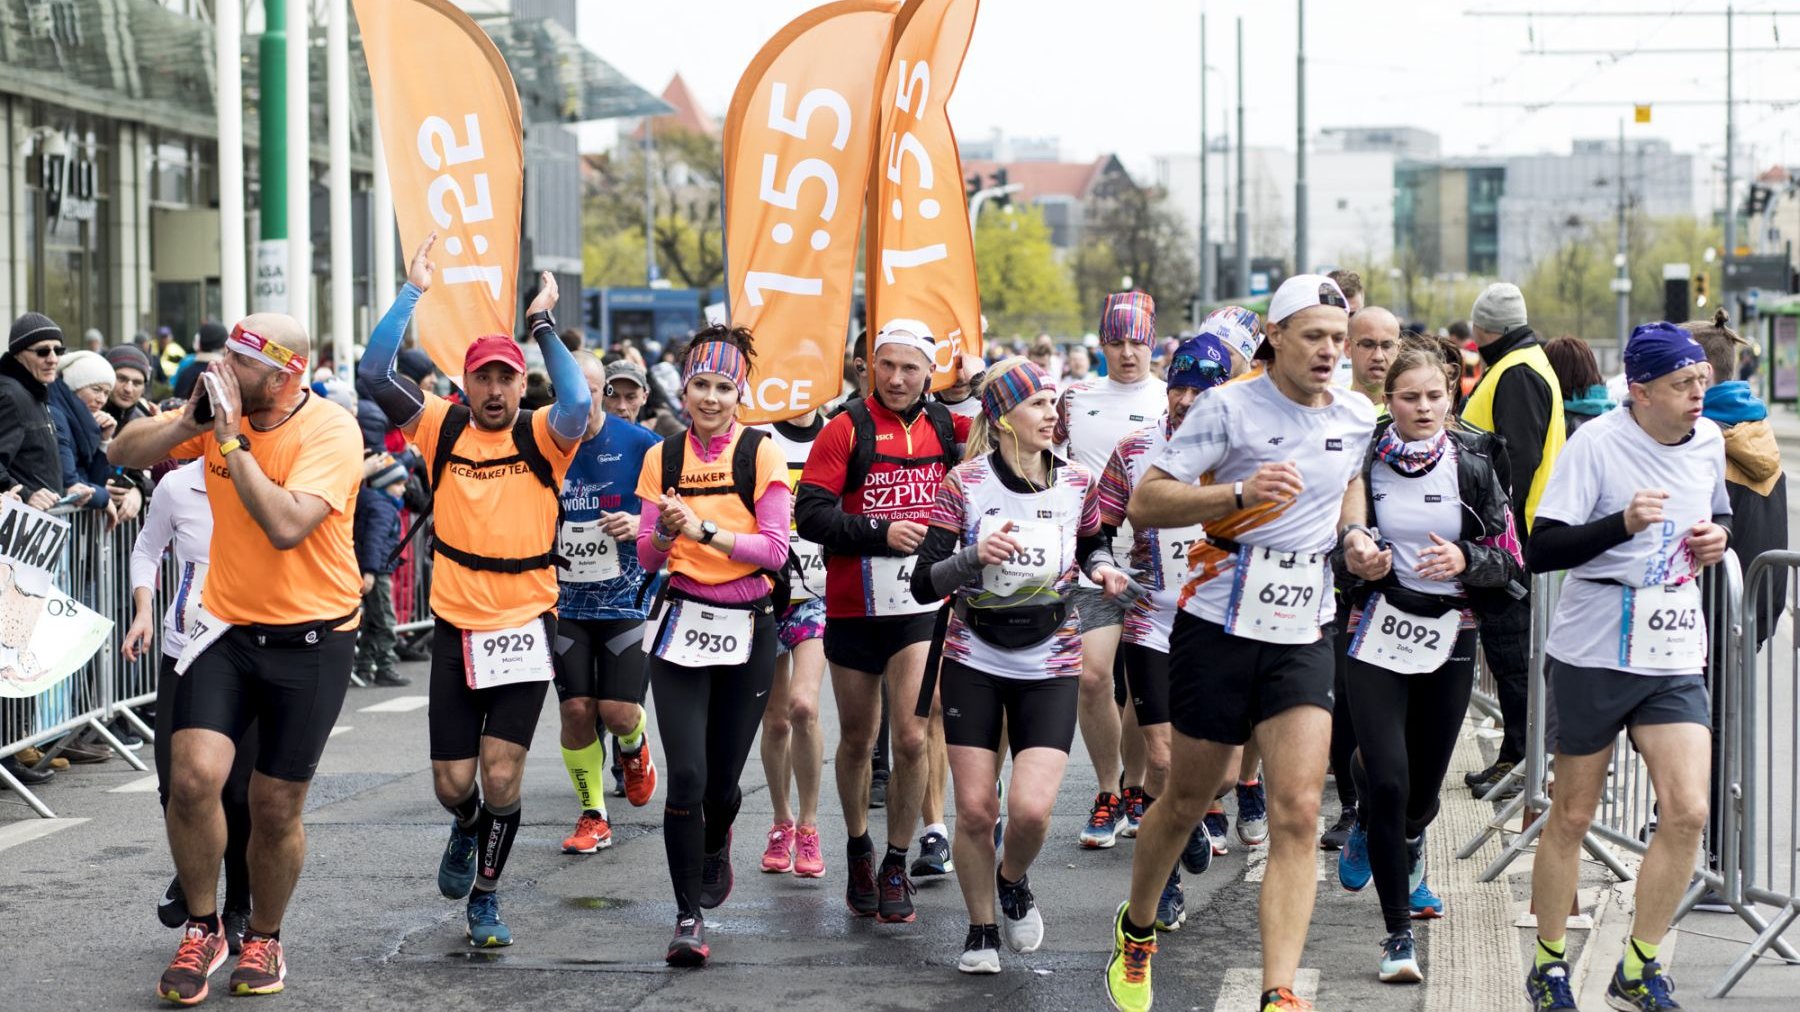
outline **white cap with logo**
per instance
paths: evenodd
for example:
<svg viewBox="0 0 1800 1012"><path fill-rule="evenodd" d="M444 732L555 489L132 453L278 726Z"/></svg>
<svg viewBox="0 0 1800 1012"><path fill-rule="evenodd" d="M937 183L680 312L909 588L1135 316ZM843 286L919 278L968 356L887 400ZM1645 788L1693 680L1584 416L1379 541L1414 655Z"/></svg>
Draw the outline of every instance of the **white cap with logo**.
<svg viewBox="0 0 1800 1012"><path fill-rule="evenodd" d="M1337 283L1327 276L1314 274L1303 274L1290 277L1283 282L1272 296L1266 318L1272 323L1278 323L1303 310L1317 306L1324 305L1347 309L1347 301Z"/></svg>

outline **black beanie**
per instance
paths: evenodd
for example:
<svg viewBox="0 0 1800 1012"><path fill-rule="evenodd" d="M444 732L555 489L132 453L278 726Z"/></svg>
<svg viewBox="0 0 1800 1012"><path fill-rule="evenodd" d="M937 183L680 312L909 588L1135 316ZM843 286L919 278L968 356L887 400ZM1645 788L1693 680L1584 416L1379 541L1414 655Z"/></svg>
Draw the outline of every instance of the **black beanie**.
<svg viewBox="0 0 1800 1012"><path fill-rule="evenodd" d="M200 326L197 336L197 350L204 352L215 352L220 351L224 348L229 332L220 323L209 321Z"/></svg>
<svg viewBox="0 0 1800 1012"><path fill-rule="evenodd" d="M45 315L35 312L26 312L17 318L12 325L9 335L8 351L12 354L17 354L38 343L53 339L59 341L63 341L63 333L58 325Z"/></svg>

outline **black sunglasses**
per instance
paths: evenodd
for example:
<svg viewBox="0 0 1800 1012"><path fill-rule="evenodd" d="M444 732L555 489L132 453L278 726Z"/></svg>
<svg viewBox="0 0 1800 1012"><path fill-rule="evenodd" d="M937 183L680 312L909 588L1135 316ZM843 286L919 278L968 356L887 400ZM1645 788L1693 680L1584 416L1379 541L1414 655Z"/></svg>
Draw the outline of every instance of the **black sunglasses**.
<svg viewBox="0 0 1800 1012"><path fill-rule="evenodd" d="M59 344L54 345L46 345L27 349L33 354L40 358L48 358L54 356L61 356L66 353L66 346Z"/></svg>
<svg viewBox="0 0 1800 1012"><path fill-rule="evenodd" d="M1330 284L1321 284L1319 288L1319 300L1318 304L1322 305L1348 309L1347 302L1337 287Z"/></svg>

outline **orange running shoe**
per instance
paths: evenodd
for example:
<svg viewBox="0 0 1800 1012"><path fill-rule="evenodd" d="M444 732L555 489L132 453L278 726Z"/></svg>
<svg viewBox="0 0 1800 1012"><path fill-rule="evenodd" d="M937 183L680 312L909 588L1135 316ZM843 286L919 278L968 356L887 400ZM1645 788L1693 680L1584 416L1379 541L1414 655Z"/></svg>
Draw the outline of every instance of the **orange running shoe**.
<svg viewBox="0 0 1800 1012"><path fill-rule="evenodd" d="M609 823L604 814L591 810L581 813L573 833L561 843L564 854L590 854L610 846L612 842L612 834Z"/></svg>
<svg viewBox="0 0 1800 1012"><path fill-rule="evenodd" d="M650 752L647 735L636 752L625 754L623 758L624 776L627 800L635 807L642 807L651 800L657 785L657 771Z"/></svg>
<svg viewBox="0 0 1800 1012"><path fill-rule="evenodd" d="M1308 1012L1314 1008L1313 1004L1297 996L1288 987L1279 987L1263 994L1262 1012Z"/></svg>
<svg viewBox="0 0 1800 1012"><path fill-rule="evenodd" d="M237 965L230 978L230 993L240 996L274 994L283 991L286 969L279 939L247 932Z"/></svg>
<svg viewBox="0 0 1800 1012"><path fill-rule="evenodd" d="M187 924L182 941L174 958L160 980L157 989L158 995L168 1001L185 1006L197 1005L209 995L208 977L223 964L228 954L227 940L222 932L208 933L204 925L190 920Z"/></svg>

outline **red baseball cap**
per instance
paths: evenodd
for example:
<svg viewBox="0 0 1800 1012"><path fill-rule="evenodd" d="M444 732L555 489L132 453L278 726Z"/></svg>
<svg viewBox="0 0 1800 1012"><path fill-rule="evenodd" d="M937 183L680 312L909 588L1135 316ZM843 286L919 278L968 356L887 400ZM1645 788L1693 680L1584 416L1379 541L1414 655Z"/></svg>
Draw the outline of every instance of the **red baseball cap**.
<svg viewBox="0 0 1800 1012"><path fill-rule="evenodd" d="M506 336L494 335L480 338L471 344L466 352L463 371L465 375L471 374L486 364L498 361L506 364L521 374L528 370L522 350L516 341Z"/></svg>

